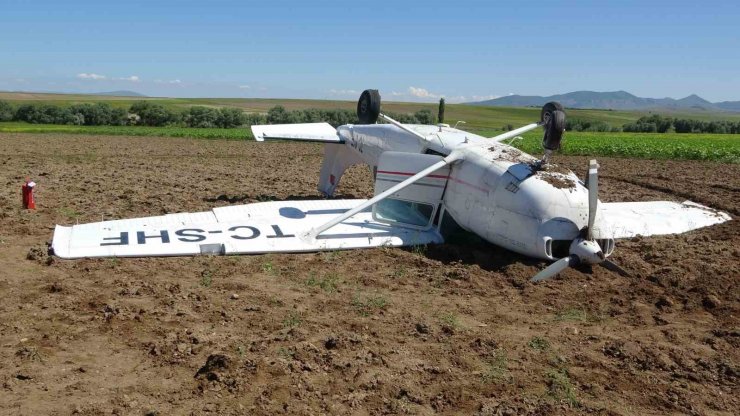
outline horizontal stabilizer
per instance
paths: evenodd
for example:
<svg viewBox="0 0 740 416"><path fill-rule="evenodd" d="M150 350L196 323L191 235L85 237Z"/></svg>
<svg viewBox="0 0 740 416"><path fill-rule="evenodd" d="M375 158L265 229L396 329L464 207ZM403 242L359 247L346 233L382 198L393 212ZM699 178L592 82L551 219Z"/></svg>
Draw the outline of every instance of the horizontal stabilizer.
<svg viewBox="0 0 740 416"><path fill-rule="evenodd" d="M257 141L272 140L294 140L310 142L339 143L344 142L337 133L336 129L327 123L300 123L298 124L253 125L251 128L254 136Z"/></svg>
<svg viewBox="0 0 740 416"><path fill-rule="evenodd" d="M250 254L281 252L306 252L386 246L408 246L443 242L436 230L420 231L373 221L371 210L363 211L343 221L309 243L297 237L302 231L318 226L354 208L367 200L317 200L313 201L278 201L220 207L207 212L171 214L162 216L56 227L52 244L53 253L60 258L130 257Z"/></svg>
<svg viewBox="0 0 740 416"><path fill-rule="evenodd" d="M705 206L688 201L681 203L665 201L656 201L652 202L636 202L600 203L594 229L594 235L596 239L613 238L630 238L639 235L643 236L677 234L725 222L731 219L730 215Z"/></svg>

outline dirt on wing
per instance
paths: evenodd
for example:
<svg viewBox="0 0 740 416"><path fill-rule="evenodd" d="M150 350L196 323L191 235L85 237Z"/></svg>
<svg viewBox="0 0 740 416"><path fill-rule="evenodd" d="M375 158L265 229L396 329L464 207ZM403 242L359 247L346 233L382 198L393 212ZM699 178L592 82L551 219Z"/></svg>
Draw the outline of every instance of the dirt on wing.
<svg viewBox="0 0 740 416"><path fill-rule="evenodd" d="M740 413L740 222L736 220L681 235L619 241L612 259L632 274L626 278L602 268L565 270L558 279L535 285L527 280L546 265L467 236L445 245L399 249L384 248L343 252L225 257L59 260L44 251L55 225L203 210L253 201L320 198L316 186L323 151L320 145L151 138L0 134L0 315L0 414L118 415L191 414L481 414L706 414L731 415ZM682 161L659 161L600 158L600 197L603 201L690 200L740 216L740 165ZM356 167L341 179L339 197L369 197L373 190L369 169ZM20 209L20 186L27 176L37 182L37 211ZM585 173L589 158L556 156L557 164Z"/></svg>

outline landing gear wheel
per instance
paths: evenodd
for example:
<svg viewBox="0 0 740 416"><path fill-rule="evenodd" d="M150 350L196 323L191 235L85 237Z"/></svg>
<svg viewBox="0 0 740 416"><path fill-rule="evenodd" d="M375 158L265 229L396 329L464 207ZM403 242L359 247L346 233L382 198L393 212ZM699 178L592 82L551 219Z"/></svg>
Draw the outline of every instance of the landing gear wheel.
<svg viewBox="0 0 740 416"><path fill-rule="evenodd" d="M360 124L373 124L377 121L380 111L381 98L378 90L369 89L362 92L357 105L357 116Z"/></svg>
<svg viewBox="0 0 740 416"><path fill-rule="evenodd" d="M544 149L553 151L559 149L560 145L565 129L565 113L560 110L554 110L545 115L545 133L543 139L543 145Z"/></svg>
<svg viewBox="0 0 740 416"><path fill-rule="evenodd" d="M548 102L542 107L541 114L541 123L546 124L549 119L554 111L559 111L564 112L564 107L560 103L556 102Z"/></svg>

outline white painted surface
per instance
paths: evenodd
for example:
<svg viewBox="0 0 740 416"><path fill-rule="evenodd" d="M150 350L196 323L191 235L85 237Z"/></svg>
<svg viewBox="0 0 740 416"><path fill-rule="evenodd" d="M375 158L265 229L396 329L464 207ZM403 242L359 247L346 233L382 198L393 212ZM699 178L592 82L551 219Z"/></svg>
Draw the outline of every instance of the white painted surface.
<svg viewBox="0 0 740 416"><path fill-rule="evenodd" d="M342 143L337 133L336 129L327 123L299 123L297 124L256 125L250 126L256 140L261 141L273 139L276 140L292 140L337 143Z"/></svg>
<svg viewBox="0 0 740 416"><path fill-rule="evenodd" d="M690 201L685 201L681 203L664 201L646 202L600 203L594 232L596 239L607 238L630 238L639 235L643 236L677 234L729 221L731 217L727 214Z"/></svg>
<svg viewBox="0 0 740 416"><path fill-rule="evenodd" d="M384 246L403 246L443 242L436 230L421 231L383 224L372 220L371 211L362 212L342 222L308 243L296 237L299 233L324 223L367 200L318 200L314 201L287 201L267 202L217 208L209 212L175 214L137 219L109 221L65 227L56 226L52 246L55 255L64 259L103 257L185 256L202 254L202 250L219 252L219 254L252 254L276 252L304 252Z"/></svg>

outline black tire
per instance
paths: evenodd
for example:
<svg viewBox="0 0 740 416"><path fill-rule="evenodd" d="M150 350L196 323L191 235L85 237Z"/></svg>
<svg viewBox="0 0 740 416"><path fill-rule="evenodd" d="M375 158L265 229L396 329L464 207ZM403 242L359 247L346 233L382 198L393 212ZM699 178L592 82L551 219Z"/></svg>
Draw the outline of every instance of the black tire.
<svg viewBox="0 0 740 416"><path fill-rule="evenodd" d="M357 116L360 124L372 124L376 123L380 113L381 98L378 90L369 89L364 91L363 92L358 100L357 109Z"/></svg>
<svg viewBox="0 0 740 416"><path fill-rule="evenodd" d="M560 110L552 110L547 116L547 121L545 125L545 134L543 140L543 148L550 150L559 150L563 134L565 130L565 113Z"/></svg>
<svg viewBox="0 0 740 416"><path fill-rule="evenodd" d="M546 125L548 119L549 119L554 111L559 111L564 112L564 107L560 103L556 102L548 102L542 107L541 114L541 122Z"/></svg>

